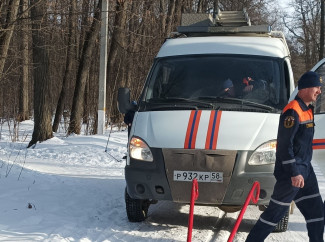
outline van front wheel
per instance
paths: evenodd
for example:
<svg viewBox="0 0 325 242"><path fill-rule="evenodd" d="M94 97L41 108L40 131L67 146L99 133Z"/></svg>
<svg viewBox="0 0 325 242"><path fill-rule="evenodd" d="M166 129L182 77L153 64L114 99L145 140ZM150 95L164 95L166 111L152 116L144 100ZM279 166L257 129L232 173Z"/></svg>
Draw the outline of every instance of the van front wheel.
<svg viewBox="0 0 325 242"><path fill-rule="evenodd" d="M149 199L135 199L131 198L127 192L127 189L125 189L125 200L127 216L129 221L132 222L141 222L145 220L147 218L149 206L150 206L150 202Z"/></svg>

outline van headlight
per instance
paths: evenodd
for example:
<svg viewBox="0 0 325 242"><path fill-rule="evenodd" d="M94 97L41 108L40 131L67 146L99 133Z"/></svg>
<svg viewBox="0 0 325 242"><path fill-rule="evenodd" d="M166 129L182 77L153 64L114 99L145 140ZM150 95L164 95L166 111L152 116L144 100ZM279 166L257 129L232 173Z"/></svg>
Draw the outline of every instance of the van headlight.
<svg viewBox="0 0 325 242"><path fill-rule="evenodd" d="M129 144L129 153L131 158L144 161L152 162L153 160L153 156L151 151L147 144L141 139L136 137L132 137Z"/></svg>
<svg viewBox="0 0 325 242"><path fill-rule="evenodd" d="M250 158L248 162L249 165L257 165L274 164L276 159L276 140L272 140L270 141L265 143L258 147L253 153Z"/></svg>

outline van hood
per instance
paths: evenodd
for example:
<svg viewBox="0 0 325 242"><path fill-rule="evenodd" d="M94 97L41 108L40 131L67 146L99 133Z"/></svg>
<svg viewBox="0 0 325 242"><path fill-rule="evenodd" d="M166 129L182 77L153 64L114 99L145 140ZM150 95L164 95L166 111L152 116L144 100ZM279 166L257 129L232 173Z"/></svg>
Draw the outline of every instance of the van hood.
<svg viewBox="0 0 325 242"><path fill-rule="evenodd" d="M202 110L193 110L191 111L164 111L142 112L137 112L132 126L131 135L142 138L150 147L161 148L209 149L240 150L254 150L262 144L270 140L276 139L279 119L279 114L269 113L240 112L230 111Z"/></svg>

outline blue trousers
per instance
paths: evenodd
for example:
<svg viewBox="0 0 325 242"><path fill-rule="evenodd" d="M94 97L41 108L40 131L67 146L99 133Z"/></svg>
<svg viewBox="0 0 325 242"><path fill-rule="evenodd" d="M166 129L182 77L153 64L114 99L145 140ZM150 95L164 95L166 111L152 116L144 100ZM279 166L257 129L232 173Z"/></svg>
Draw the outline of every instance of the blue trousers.
<svg viewBox="0 0 325 242"><path fill-rule="evenodd" d="M310 242L324 242L323 238L324 228L324 204L320 194L319 193L319 189L316 177L313 169L305 180L304 188L297 188L292 186L291 179L285 180L280 180L276 182L272 196L269 205L261 215L259 219L250 232L245 242L262 242L274 229L278 222L282 219L289 208L291 201L294 200L296 205L299 209L304 217L305 218Z"/></svg>

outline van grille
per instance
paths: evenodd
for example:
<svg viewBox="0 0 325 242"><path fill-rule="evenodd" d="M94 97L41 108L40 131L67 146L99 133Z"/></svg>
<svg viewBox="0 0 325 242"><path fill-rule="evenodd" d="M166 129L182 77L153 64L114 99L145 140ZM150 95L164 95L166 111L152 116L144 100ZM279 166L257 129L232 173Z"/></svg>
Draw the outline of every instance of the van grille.
<svg viewBox="0 0 325 242"><path fill-rule="evenodd" d="M210 150L188 149L163 149L163 153L167 177L170 187L173 201L184 203L190 202L192 182L188 181L174 181L174 170L183 171L215 172L223 172L223 183L209 182L199 182L199 196L197 202L203 204L221 204L223 200L231 179L233 169L235 162L237 151L221 150Z"/></svg>

